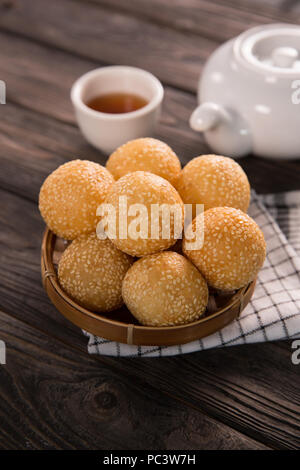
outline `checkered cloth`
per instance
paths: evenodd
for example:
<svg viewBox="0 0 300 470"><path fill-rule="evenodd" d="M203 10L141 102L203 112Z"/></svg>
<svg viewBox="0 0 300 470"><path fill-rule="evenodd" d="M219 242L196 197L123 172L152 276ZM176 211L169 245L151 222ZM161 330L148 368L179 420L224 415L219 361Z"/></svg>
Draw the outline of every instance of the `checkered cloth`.
<svg viewBox="0 0 300 470"><path fill-rule="evenodd" d="M238 319L220 331L208 337L182 345L161 347L128 345L114 342L84 332L89 337L88 348L88 353L115 356L144 356L149 357L178 355L212 348L300 337L300 195L300 191L259 196L253 193L249 213L263 230L267 245L267 255L265 263L259 274L255 292L250 302Z"/></svg>

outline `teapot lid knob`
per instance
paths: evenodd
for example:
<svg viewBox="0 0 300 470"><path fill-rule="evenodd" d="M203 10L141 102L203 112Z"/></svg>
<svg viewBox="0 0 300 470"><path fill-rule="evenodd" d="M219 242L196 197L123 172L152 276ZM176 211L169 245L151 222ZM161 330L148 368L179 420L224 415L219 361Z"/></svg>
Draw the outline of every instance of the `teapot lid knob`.
<svg viewBox="0 0 300 470"><path fill-rule="evenodd" d="M298 78L300 67L300 27L297 25L280 23L278 24L271 24L258 26L250 29L241 34L234 40L233 47L233 52L235 59L241 66L249 68L255 73L263 73L268 79L272 73L272 77L283 79L289 79L292 77Z"/></svg>
<svg viewBox="0 0 300 470"><path fill-rule="evenodd" d="M276 47L272 52L272 61L274 66L279 67L285 68L289 68L293 67L294 63L298 58L298 50L292 47Z"/></svg>

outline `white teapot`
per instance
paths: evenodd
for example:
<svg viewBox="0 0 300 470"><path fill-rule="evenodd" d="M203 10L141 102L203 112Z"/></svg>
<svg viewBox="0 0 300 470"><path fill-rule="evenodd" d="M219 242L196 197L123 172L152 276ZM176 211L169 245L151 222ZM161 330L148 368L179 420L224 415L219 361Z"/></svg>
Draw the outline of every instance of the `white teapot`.
<svg viewBox="0 0 300 470"><path fill-rule="evenodd" d="M252 28L225 43L214 52L205 65L198 87L198 106L190 117L190 125L194 130L204 132L206 141L215 153L237 157L252 153L263 157L295 159L300 157L300 26L288 24L272 24Z"/></svg>

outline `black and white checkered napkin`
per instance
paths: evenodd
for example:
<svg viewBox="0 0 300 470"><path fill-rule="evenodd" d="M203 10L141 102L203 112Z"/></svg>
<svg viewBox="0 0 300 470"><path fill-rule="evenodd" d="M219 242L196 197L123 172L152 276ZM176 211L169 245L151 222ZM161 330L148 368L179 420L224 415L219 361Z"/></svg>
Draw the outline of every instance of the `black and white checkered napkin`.
<svg viewBox="0 0 300 470"><path fill-rule="evenodd" d="M144 356L149 357L178 355L211 348L300 337L300 195L300 191L259 196L253 193L249 213L263 230L267 245L267 255L265 263L259 274L255 292L250 302L238 319L220 331L208 337L182 345L161 347L149 346L136 346L117 343L84 332L89 337L88 348L88 353L115 356Z"/></svg>

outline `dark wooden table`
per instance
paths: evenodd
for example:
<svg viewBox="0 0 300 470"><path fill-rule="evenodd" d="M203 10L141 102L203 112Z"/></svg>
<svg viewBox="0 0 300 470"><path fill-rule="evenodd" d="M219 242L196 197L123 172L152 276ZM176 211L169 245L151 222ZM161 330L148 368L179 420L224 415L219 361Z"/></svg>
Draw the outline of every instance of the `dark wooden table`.
<svg viewBox="0 0 300 470"><path fill-rule="evenodd" d="M300 22L300 2L274 0L129 0L0 0L0 78L7 84L7 104L0 107L0 163L0 339L7 344L7 364L0 367L0 449L294 449L300 446L299 413L300 409L299 368L291 363L291 344L287 342L252 345L215 350L174 358L152 359L117 359L106 357L88 357L86 350L87 340L78 329L64 319L51 304L43 290L40 279L40 243L44 227L37 208L38 191L44 178L59 165L76 156L104 163L106 158L85 142L76 125L69 97L70 85L81 74L98 66L109 64L130 64L150 70L162 80L166 93L162 118L156 135L170 144L185 163L192 157L209 151L201 137L189 129L188 118L196 103L195 91L198 77L206 59L219 44L251 26L275 21ZM300 162L273 162L249 156L241 161L254 188L260 192L274 192L300 188Z"/></svg>

